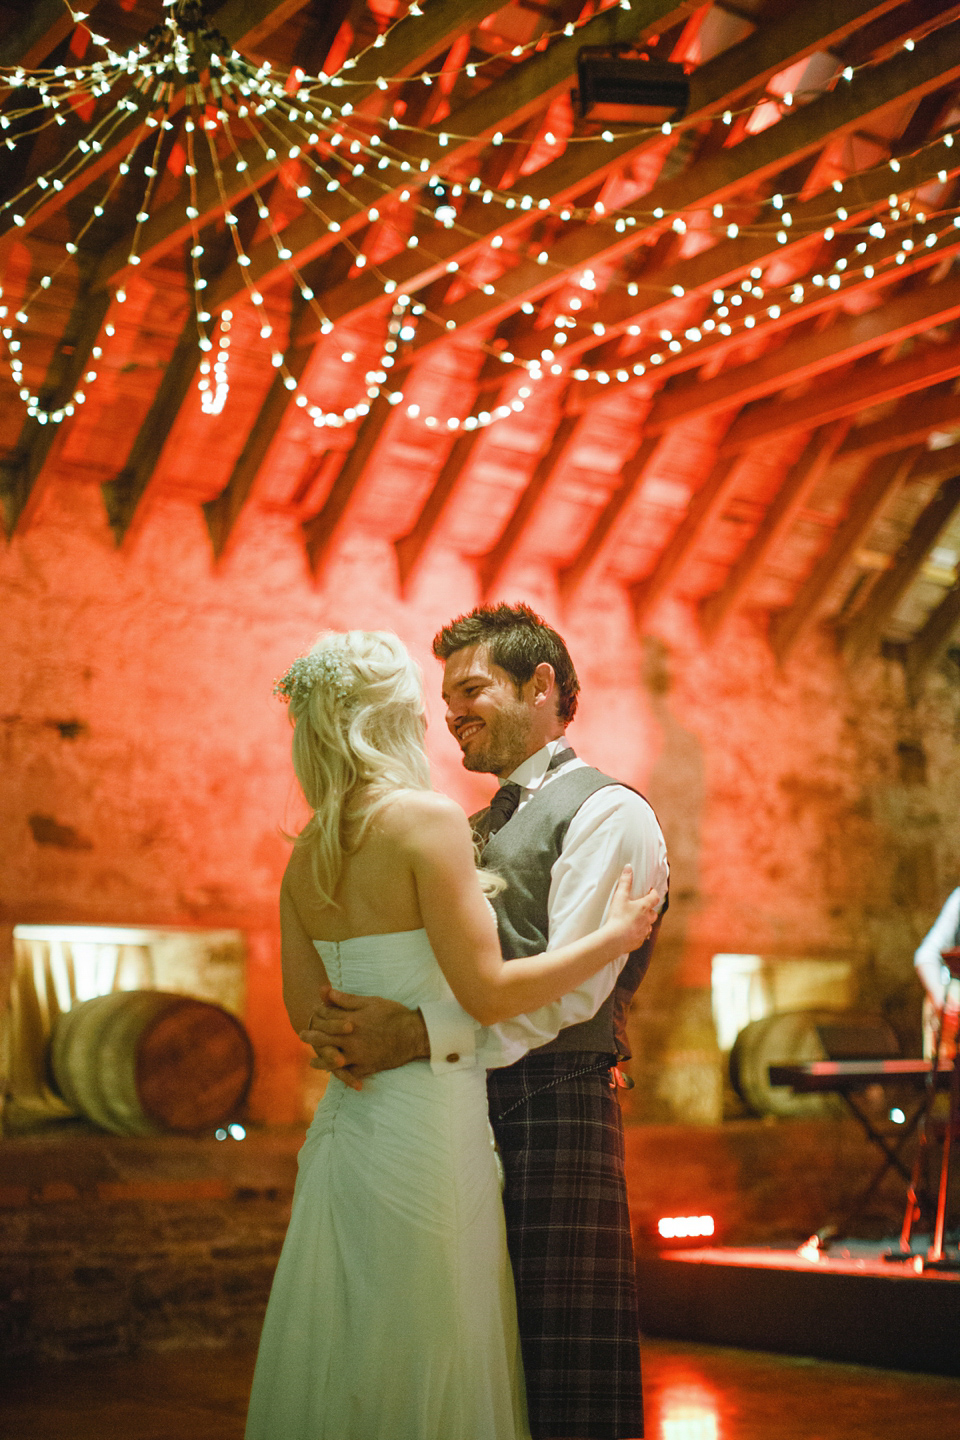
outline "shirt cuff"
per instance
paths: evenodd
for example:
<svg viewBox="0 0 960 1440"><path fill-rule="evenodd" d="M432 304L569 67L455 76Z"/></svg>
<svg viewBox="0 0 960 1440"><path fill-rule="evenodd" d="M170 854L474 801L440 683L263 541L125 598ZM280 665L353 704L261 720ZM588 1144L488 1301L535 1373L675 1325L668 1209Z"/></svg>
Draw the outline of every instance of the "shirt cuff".
<svg viewBox="0 0 960 1440"><path fill-rule="evenodd" d="M451 998L421 1004L419 1008L426 1028L430 1045L430 1064L434 1074L444 1074L454 1070L474 1069L476 1065L476 1048L477 1022L465 1012L458 1002Z"/></svg>

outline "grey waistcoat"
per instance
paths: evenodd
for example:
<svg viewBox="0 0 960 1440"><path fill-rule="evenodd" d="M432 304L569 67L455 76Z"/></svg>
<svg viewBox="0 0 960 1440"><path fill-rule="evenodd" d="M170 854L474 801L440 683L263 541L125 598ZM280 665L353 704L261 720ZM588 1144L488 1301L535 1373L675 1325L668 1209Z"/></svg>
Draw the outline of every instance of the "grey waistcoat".
<svg viewBox="0 0 960 1440"><path fill-rule="evenodd" d="M482 855L482 865L501 874L508 886L491 901L496 909L502 955L507 960L538 954L546 948L548 933L548 901L552 867L558 860L569 823L586 800L598 790L621 783L590 767L578 766L564 770L533 796L488 842ZM630 1002L648 967L660 921L639 951L631 952L614 989L592 1019L561 1030L558 1037L530 1053L581 1051L615 1053L625 1060L630 1057L625 1024ZM483 811L471 819L482 823Z"/></svg>

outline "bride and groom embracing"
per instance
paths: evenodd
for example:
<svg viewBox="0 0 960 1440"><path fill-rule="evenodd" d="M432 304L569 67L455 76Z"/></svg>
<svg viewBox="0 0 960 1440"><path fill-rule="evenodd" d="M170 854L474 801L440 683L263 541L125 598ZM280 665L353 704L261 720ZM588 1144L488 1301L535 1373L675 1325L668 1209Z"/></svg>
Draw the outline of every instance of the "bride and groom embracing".
<svg viewBox="0 0 960 1440"><path fill-rule="evenodd" d="M420 674L394 635L359 632L326 635L277 682L294 724L293 765L314 815L295 845L281 891L283 992L291 1022L343 1084L329 1084L301 1150L292 1215L266 1315L248 1417L247 1440L627 1440L642 1435L638 1319L614 1071L627 1049L623 1020L649 959L668 882L663 838L643 798L580 761L563 738L577 704L578 680L562 638L524 605L474 610L438 633L433 651L443 662L447 720L468 769L497 775L502 783L489 807L468 824L455 803L429 790Z"/></svg>

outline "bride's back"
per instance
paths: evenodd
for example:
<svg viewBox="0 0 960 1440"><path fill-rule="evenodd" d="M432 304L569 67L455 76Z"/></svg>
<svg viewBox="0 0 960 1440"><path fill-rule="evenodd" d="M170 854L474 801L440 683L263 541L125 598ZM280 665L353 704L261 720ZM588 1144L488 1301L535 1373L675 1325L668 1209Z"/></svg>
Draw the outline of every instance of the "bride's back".
<svg viewBox="0 0 960 1440"><path fill-rule="evenodd" d="M305 928L312 939L336 941L364 935L392 933L420 928L423 922L408 853L401 839L403 829L399 812L404 801L402 794L378 811L357 850L343 856L341 877L335 895L336 907L322 902L313 874L309 846L296 845L288 865L284 883ZM407 793L412 804L416 799Z"/></svg>

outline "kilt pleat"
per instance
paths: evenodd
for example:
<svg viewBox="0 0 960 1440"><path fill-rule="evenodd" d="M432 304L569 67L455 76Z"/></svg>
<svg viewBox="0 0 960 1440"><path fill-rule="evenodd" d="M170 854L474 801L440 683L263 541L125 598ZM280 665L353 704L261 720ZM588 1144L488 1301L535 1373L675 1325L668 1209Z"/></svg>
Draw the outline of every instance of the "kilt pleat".
<svg viewBox="0 0 960 1440"><path fill-rule="evenodd" d="M490 1113L505 1172L504 1202L509 1248L514 1271L531 1432L535 1440L575 1437L579 1440L632 1440L643 1435L639 1326L634 1260L624 1174L623 1130L619 1106L609 1082L612 1055L556 1052L529 1056L512 1066L488 1073Z"/></svg>

